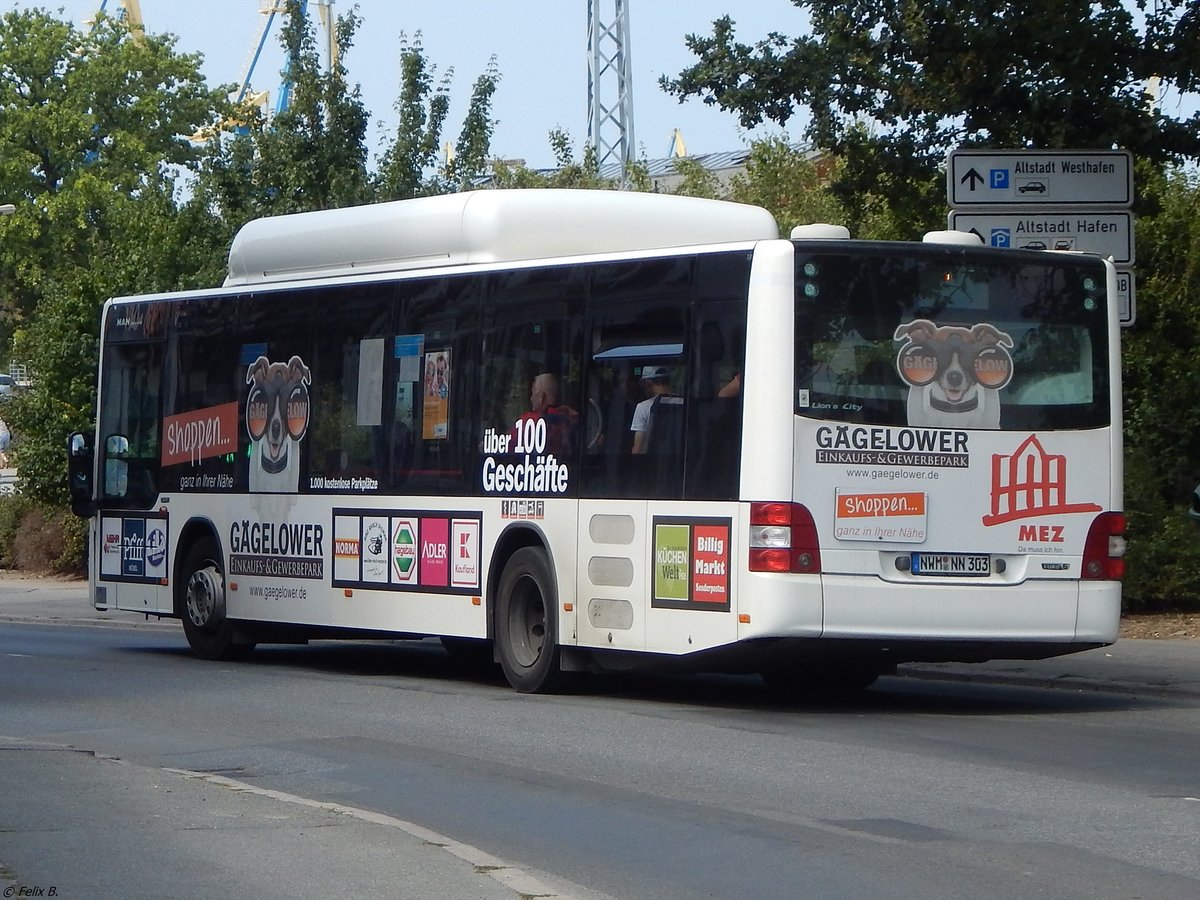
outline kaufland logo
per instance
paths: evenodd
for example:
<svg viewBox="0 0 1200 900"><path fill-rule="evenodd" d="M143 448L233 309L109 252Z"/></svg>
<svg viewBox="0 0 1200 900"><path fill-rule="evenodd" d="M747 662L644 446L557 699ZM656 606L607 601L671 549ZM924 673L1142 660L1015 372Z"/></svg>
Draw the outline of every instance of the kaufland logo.
<svg viewBox="0 0 1200 900"><path fill-rule="evenodd" d="M457 519L452 522L454 557L451 575L451 584L456 587L477 588L479 584L479 521L475 519Z"/></svg>

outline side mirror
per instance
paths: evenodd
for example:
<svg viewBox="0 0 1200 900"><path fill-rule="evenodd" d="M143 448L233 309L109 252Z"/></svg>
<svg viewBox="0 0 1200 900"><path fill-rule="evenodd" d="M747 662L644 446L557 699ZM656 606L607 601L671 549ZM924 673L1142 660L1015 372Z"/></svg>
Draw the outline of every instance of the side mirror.
<svg viewBox="0 0 1200 900"><path fill-rule="evenodd" d="M93 497L93 452L91 438L85 434L77 432L71 434L68 439L68 463L69 491L72 511L75 515L86 518L95 515L96 507Z"/></svg>

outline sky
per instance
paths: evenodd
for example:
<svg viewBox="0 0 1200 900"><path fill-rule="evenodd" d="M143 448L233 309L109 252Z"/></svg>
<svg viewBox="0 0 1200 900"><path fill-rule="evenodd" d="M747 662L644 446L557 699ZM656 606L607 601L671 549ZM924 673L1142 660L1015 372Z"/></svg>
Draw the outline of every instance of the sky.
<svg viewBox="0 0 1200 900"><path fill-rule="evenodd" d="M351 84L358 83L372 122L367 141L376 155L384 142L381 125L394 130L393 105L398 95L400 36L420 33L426 59L442 72L453 67L452 106L442 137L443 142L457 140L473 83L495 54L501 77L493 102L493 118L498 120L492 142L493 157L524 160L531 168L555 163L547 135L557 127L569 133L578 157L587 138L588 33L586 0L517 0L508 4L476 0L356 0L362 23L352 48L343 56ZM712 34L711 22L728 13L735 20L738 41L753 43L774 30L792 36L802 31L802 14L789 0L625 0L630 24L629 53L632 73L633 131L639 157L667 157L674 128L680 129L689 154L731 151L744 147L749 138L735 116L691 98L683 104L659 89L659 75L674 76L696 60L684 45L687 33ZM178 51L204 54L203 71L210 84L240 83L267 21L261 0L139 0L146 31L176 35ZM283 62L277 17L251 81L256 90L269 90L273 107ZM48 0L28 3L0 0L0 8L42 8L82 26L100 8L100 0ZM612 21L616 0L595 0L603 23ZM345 14L355 5L349 0L334 0L334 14ZM753 137L785 133L777 125L754 132ZM799 140L800 119L792 120L788 136ZM109 14L118 10L118 0L107 0ZM310 3L310 15L316 23L315 3Z"/></svg>

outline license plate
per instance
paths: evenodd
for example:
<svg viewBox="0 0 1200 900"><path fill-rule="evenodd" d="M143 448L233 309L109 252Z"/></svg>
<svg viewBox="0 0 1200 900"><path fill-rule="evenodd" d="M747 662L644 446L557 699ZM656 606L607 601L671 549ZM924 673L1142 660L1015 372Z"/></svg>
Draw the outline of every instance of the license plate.
<svg viewBox="0 0 1200 900"><path fill-rule="evenodd" d="M912 573L916 575L974 577L988 577L991 573L990 556L983 554L940 553L917 553L912 556Z"/></svg>

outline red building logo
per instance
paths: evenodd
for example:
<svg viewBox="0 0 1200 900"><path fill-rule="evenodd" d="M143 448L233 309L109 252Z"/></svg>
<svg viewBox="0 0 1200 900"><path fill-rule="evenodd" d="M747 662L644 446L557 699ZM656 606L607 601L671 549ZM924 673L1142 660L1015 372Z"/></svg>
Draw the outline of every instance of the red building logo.
<svg viewBox="0 0 1200 900"><path fill-rule="evenodd" d="M1064 455L1048 454L1034 435L1030 435L1018 447L1012 455L992 454L991 510L981 519L987 527L1025 518L1063 514L1101 511L1101 506L1090 503L1067 503L1067 461Z"/></svg>

